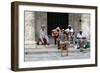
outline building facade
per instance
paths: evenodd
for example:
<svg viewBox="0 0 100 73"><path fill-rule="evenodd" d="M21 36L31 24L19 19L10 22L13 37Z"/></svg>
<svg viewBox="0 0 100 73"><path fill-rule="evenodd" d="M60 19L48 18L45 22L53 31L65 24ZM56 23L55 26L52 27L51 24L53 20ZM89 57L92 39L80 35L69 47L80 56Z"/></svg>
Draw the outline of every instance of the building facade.
<svg viewBox="0 0 100 73"><path fill-rule="evenodd" d="M48 30L47 25L48 27L47 20L47 12L37 12L29 11L25 11L24 15L25 21L24 19L25 23L24 26L25 26L24 30L25 34L24 32L25 38L24 36L25 40L25 48L35 48L36 46L36 41L38 40L39 36L39 32L41 28L41 25L44 25L46 28L46 33L48 33L47 30ZM89 41L90 39L90 14L86 14L72 13L68 13L68 25L71 25L75 32L79 32L80 30L84 32L82 33L86 36Z"/></svg>

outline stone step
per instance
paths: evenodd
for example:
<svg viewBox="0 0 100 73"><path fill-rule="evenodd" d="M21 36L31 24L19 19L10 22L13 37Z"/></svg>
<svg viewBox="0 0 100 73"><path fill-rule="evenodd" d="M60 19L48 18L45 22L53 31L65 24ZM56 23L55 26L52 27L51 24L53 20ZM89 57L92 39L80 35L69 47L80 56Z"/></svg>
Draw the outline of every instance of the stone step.
<svg viewBox="0 0 100 73"><path fill-rule="evenodd" d="M29 49L28 48L24 50L26 51L24 52L57 52L59 50L56 48L47 48L35 49L34 48L32 49L33 48ZM69 48L68 47L68 51L77 51L81 49ZM89 49L88 47L87 49L83 49L89 51L91 50Z"/></svg>

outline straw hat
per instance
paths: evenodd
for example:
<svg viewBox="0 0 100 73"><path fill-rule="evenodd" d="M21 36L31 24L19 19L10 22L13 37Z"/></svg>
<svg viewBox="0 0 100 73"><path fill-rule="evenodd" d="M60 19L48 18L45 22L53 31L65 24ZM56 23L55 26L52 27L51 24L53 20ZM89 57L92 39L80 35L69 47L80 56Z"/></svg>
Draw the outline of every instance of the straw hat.
<svg viewBox="0 0 100 73"><path fill-rule="evenodd" d="M58 27L55 29L60 30L60 28Z"/></svg>

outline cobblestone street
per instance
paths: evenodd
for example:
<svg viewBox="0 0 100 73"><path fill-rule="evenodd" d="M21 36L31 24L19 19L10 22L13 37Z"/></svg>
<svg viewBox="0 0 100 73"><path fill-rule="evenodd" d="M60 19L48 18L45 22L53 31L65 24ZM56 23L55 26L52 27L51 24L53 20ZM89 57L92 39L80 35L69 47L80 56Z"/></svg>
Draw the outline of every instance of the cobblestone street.
<svg viewBox="0 0 100 73"><path fill-rule="evenodd" d="M68 56L64 55L66 56L61 56L60 50L57 49L57 46L53 45L49 45L48 47L46 46L41 45L37 46L37 48L26 48L25 51L25 61L42 61L55 60L63 60L76 59L85 59L90 58L90 49L88 48L83 50L85 51L81 52L80 51L79 49L76 49L70 46L68 49ZM65 54L64 52L63 54Z"/></svg>

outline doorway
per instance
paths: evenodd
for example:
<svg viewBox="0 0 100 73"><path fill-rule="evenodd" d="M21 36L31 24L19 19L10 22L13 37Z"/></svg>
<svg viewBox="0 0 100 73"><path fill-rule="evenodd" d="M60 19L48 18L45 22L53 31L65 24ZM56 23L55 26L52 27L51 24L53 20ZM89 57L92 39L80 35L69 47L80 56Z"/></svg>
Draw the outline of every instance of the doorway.
<svg viewBox="0 0 100 73"><path fill-rule="evenodd" d="M51 12L47 12L47 26L48 24L47 29L48 29L47 32L48 30L48 35L51 35L51 31L56 28L59 27L62 29L67 29L68 25L68 13L59 13Z"/></svg>

